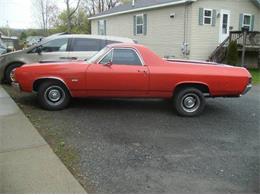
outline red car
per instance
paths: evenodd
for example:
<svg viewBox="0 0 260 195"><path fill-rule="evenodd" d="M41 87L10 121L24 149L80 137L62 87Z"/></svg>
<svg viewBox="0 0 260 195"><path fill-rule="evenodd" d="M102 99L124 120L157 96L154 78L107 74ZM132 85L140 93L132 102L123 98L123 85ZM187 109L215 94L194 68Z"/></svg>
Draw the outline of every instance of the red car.
<svg viewBox="0 0 260 195"><path fill-rule="evenodd" d="M42 107L49 110L57 110L64 109L69 103L71 97L109 97L132 98L172 98L175 108L180 115L187 116L192 116L200 114L203 110L205 106L205 97L238 97L245 93L252 87L251 82L251 74L244 68L234 67L226 65L203 62L176 60L166 60L161 58L144 46L135 44L115 44L106 47L87 61L60 63L38 64L25 65L16 69L13 73L15 81L14 85L19 87L22 91L29 92L34 91L38 93L38 98Z"/></svg>

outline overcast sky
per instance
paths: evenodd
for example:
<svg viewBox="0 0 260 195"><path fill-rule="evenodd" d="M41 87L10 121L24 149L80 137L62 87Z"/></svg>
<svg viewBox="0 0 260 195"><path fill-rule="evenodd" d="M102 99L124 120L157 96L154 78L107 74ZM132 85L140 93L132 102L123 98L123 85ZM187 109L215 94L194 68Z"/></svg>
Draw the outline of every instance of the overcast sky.
<svg viewBox="0 0 260 195"><path fill-rule="evenodd" d="M36 20L34 16L35 16L35 9L34 11L32 2L36 0L0 0L0 27L5 27L8 22L9 27L14 28L23 28L21 29L30 28L39 28L39 25ZM58 6L60 9L64 8L64 1L62 0L55 0L59 3Z"/></svg>

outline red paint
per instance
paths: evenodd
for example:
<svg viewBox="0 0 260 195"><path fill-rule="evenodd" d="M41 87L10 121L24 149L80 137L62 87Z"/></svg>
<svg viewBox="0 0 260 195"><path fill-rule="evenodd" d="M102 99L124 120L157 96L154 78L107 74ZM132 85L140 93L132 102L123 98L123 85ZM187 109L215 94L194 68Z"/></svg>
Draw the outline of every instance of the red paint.
<svg viewBox="0 0 260 195"><path fill-rule="evenodd" d="M62 81L69 89L73 97L86 97L90 96L99 97L149 97L168 98L172 97L175 88L180 84L191 83L201 84L208 86L211 96L238 96L244 91L251 77L250 73L244 68L234 67L217 64L196 63L181 61L177 62L171 61L165 61L148 49L143 46L135 44L117 44L108 46L115 48L135 48L143 59L145 66L118 65L106 66L97 63L89 64L83 61L66 63L40 64L25 65L16 69L15 76L23 91L31 92L35 81L44 78L53 78Z"/></svg>

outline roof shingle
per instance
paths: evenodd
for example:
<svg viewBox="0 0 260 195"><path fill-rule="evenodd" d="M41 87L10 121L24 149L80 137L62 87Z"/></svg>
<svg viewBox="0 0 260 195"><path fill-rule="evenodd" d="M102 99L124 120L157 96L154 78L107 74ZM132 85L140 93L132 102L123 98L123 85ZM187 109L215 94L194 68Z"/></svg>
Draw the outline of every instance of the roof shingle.
<svg viewBox="0 0 260 195"><path fill-rule="evenodd" d="M107 15L114 14L126 11L130 11L129 12L133 10L149 7L159 5L157 6L161 5L171 3L185 2L185 0L136 0L134 6L132 6L132 2L125 4L120 5L115 7L111 9L96 15L90 18L90 19L94 19L97 17L105 16Z"/></svg>

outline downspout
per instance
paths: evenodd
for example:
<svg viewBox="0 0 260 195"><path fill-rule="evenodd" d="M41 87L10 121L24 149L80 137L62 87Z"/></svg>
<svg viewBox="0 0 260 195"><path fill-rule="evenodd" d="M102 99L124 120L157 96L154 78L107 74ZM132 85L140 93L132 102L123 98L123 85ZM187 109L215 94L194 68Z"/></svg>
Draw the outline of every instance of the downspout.
<svg viewBox="0 0 260 195"><path fill-rule="evenodd" d="M182 51L184 58L187 58L188 54L189 56L189 51L188 46L189 48L188 37L188 30L189 20L188 22L189 16L189 12L188 7L190 3L188 1L186 4L185 2L184 15L184 31L183 36Z"/></svg>
<svg viewBox="0 0 260 195"><path fill-rule="evenodd" d="M185 58L189 58L190 52L190 43L188 42L190 37L189 36L191 32L188 32L192 30L189 28L191 24L191 21L189 21L189 15L192 14L188 12L192 11L192 3L196 2L198 0L186 0L185 4L184 7L185 5L184 16L184 29L183 42L182 46L183 56Z"/></svg>

